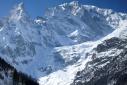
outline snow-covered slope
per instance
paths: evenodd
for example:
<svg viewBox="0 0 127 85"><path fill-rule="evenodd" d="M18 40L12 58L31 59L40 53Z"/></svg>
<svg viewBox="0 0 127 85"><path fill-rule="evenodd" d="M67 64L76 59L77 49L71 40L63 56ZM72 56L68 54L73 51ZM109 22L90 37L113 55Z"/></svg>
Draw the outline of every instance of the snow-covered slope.
<svg viewBox="0 0 127 85"><path fill-rule="evenodd" d="M91 40L93 41L98 39L112 32L115 28L119 26L119 24L122 20L126 19L126 16L124 14L120 13L116 13L111 10L103 9L98 8L93 6L81 5L81 6L76 2L71 2L70 4L66 3L50 9L46 12L47 24L47 25L51 27L47 27L50 28L54 28L52 29L56 31L55 32L61 36L63 36L65 39L69 37L69 41L71 41L75 43L81 43L85 41L89 41ZM115 18L116 17L118 18Z"/></svg>
<svg viewBox="0 0 127 85"><path fill-rule="evenodd" d="M127 83L127 77L126 73L127 71L126 67L127 57L127 36L123 35L127 33L127 31L125 31L127 28L126 26L126 29L123 31L121 32L124 34L116 34L120 36L121 37L116 37L114 34L114 36L109 38L105 40L99 44L93 49L94 51L94 52L91 57L91 59L84 68L83 70L79 71L78 71L72 84L71 85L103 85L126 85Z"/></svg>
<svg viewBox="0 0 127 85"><path fill-rule="evenodd" d="M115 64L117 61L114 62L109 59L115 59L118 55L121 59L122 56L124 61L126 58L126 56L124 57L121 55L126 52L126 43L127 35L126 37L127 29L127 24L126 20L123 24L122 22L121 28L119 28L114 31L110 34L106 36L105 37L93 42L85 42L81 44L69 46L66 46L55 48L59 53L60 51L61 56L63 56L64 60L72 60L75 62L75 58L74 61L73 59L74 57L76 58L79 57L79 60L75 63L64 68L63 70L59 70L55 72L50 74L50 75L40 78L40 81L41 85L51 85L49 84L56 85L70 85L70 83L74 83L71 85L83 85L86 83L83 83L88 81L91 82L93 81L89 79L96 77L92 73L91 71L95 69L95 73L96 72L98 72L98 70L96 71L97 67L99 69L103 69L108 63ZM107 85L113 82L113 81L117 82L114 80L113 80L103 84L106 85ZM90 82L90 85L93 85L97 83L95 83L91 84ZM119 70L122 70L121 67L119 67ZM125 65L123 69L127 67ZM103 59L99 61L98 60L98 59ZM121 77L122 73L122 71L120 75ZM91 66L91 62L93 62L92 64ZM113 71L114 67L113 69L110 71ZM98 78L100 77L102 76L98 76ZM112 58L110 57L115 56ZM115 84L110 84L112 85L116 84L114 83ZM111 72L110 76L112 74ZM101 85L103 85L102 82ZM121 63L123 63L122 61ZM120 63L120 60L119 61ZM86 76L88 77L85 77Z"/></svg>
<svg viewBox="0 0 127 85"><path fill-rule="evenodd" d="M126 35L126 30L127 14L119 13L117 13L109 9L102 9L94 6L86 5L79 5L78 2L74 1L75 2L67 3L48 9L44 17L39 17L35 20L31 20L29 16L25 11L22 3L19 4L12 9L11 12L10 16L0 20L0 38L1 36L0 43L0 54L1 58L2 58L12 65L19 71L23 72L33 77L34 78L38 79L38 82L42 85L68 85L73 82L75 76L77 72L84 69L87 64L87 62L91 60L91 56L96 51L92 49L96 48L96 46L104 41L104 40L109 39L115 36L116 37L124 38L124 35Z"/></svg>

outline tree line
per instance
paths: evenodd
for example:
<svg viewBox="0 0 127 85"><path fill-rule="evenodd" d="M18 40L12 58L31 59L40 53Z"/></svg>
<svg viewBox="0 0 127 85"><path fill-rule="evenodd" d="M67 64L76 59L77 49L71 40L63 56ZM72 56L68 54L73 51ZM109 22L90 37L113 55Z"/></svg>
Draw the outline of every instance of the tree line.
<svg viewBox="0 0 127 85"><path fill-rule="evenodd" d="M0 58L0 69L1 67L0 71L4 71L6 76L10 75L8 76L12 77L12 85L39 85L36 80L37 79L32 78L32 77L25 74L21 72L19 72L11 65L4 60L5 59ZM10 83L9 85L11 85Z"/></svg>

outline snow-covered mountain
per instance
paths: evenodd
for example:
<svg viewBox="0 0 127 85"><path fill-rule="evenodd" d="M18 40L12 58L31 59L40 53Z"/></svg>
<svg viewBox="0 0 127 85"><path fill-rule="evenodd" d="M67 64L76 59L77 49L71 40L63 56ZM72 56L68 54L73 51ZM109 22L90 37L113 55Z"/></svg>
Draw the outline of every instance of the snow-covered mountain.
<svg viewBox="0 0 127 85"><path fill-rule="evenodd" d="M126 85L127 83L127 77L126 73L127 71L126 67L127 57L127 20L124 20L126 21L122 23L120 28L117 28L115 31L103 38L101 42L99 40L99 42L92 50L92 56L89 52L87 55L87 57L91 57L91 60L86 64L84 69L80 71L78 71L72 84L70 85Z"/></svg>
<svg viewBox="0 0 127 85"><path fill-rule="evenodd" d="M69 85L71 84L82 85L86 83L77 83L77 81L84 82L93 81L89 78L94 78L92 74L92 69L86 70L86 74L84 72L86 68L90 66L94 68L96 63L101 63L102 66L96 65L100 68L103 68L107 63L113 55L118 55L123 52L126 45L125 43L127 30L127 14L115 12L110 9L102 9L94 6L88 5L81 5L76 1L71 2L63 4L47 10L44 17L38 17L33 21L26 12L24 8L23 3L17 5L10 11L10 16L0 19L0 38L1 36L0 43L0 57L13 66L19 71L31 76L37 79L40 85ZM88 74L89 79L85 81L85 77L83 76ZM95 62L93 61L99 58L103 59L99 61ZM124 47L120 49L118 47L122 45ZM101 62L106 59L108 59L107 61L102 63ZM82 78L77 79L79 74ZM89 62L93 62L92 64Z"/></svg>

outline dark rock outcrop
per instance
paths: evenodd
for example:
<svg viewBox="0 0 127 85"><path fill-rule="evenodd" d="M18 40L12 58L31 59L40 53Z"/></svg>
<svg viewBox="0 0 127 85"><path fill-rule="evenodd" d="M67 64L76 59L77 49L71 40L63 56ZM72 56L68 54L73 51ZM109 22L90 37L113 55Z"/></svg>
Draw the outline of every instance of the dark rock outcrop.
<svg viewBox="0 0 127 85"><path fill-rule="evenodd" d="M97 52L97 54L103 52L107 52L107 51L112 49L114 48L118 50L120 49L121 50L119 54L118 55L110 56L111 55L107 56L103 55L103 56L95 58L95 59L90 61L89 63L88 61L86 68L85 66L84 70L78 72L73 83L70 85L127 85L127 47L126 49L127 44L127 40L123 40L118 38L112 38L110 39L105 41L101 44L98 45L96 50Z"/></svg>
<svg viewBox="0 0 127 85"><path fill-rule="evenodd" d="M125 40L120 39L115 37L112 38L107 40L106 40L101 44L98 45L96 49L98 53L101 52L103 52L113 48L121 49L124 48L125 44L126 46L127 41Z"/></svg>

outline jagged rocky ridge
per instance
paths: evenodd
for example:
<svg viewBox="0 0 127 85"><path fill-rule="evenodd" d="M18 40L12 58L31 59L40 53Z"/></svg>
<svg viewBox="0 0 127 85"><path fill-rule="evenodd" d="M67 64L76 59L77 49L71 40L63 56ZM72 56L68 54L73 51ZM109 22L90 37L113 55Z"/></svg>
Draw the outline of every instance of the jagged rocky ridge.
<svg viewBox="0 0 127 85"><path fill-rule="evenodd" d="M88 62L86 67L82 71L78 71L75 79L73 84L71 85L126 85L127 83L127 65L126 67L127 63L126 64L127 60L127 37L126 39L122 39L114 37L113 38L106 40L102 43L98 45L96 49L95 50L96 55L91 56L93 57L91 61ZM99 56L99 54L100 54L107 51L107 52L113 50L114 48L114 51L108 55ZM119 54L118 51L118 50L120 50ZM112 55L113 54L115 55Z"/></svg>
<svg viewBox="0 0 127 85"><path fill-rule="evenodd" d="M16 5L12 10L10 16L4 18L0 20L0 38L1 36L0 43L0 54L1 58L16 68L17 70L29 75L37 79L40 85L69 85L72 83L77 72L82 70L87 67L89 61L94 62L94 58L92 61L91 55L101 57L106 56L103 53L109 56L108 52L112 52L110 48L114 48L116 52L120 53L119 52L119 48L116 47L122 47L121 44L125 42L122 36L122 42L119 34L126 35L126 26L127 14L115 12L109 9L103 9L93 6L87 5L83 5L77 4L79 3L75 1L70 3L67 3L48 9L44 17L38 17L37 19L33 20L29 17L25 10L24 11L23 3ZM97 45L106 40L107 44ZM117 37L119 38L113 38L111 43L110 38ZM73 84L76 84L77 76ZM116 44L120 41L120 44ZM83 81L80 78L79 81ZM108 42L109 38L109 44ZM98 45L98 47L95 46Z"/></svg>

